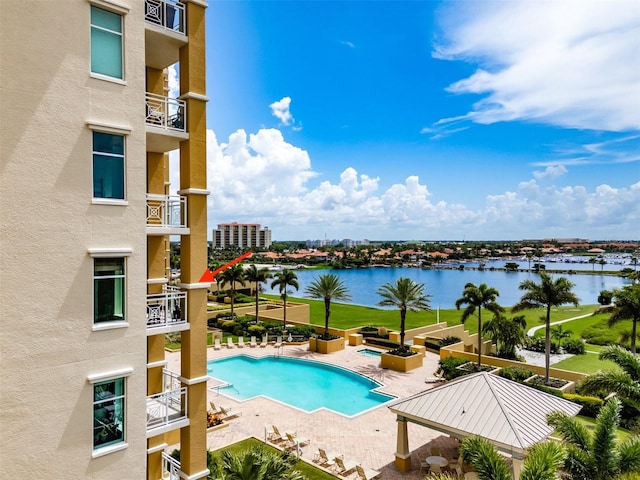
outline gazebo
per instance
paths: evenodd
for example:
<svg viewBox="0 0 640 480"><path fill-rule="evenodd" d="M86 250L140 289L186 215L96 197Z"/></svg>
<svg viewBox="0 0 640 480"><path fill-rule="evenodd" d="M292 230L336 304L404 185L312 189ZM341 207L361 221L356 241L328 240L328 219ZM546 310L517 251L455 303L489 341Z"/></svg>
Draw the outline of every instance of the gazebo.
<svg viewBox="0 0 640 480"><path fill-rule="evenodd" d="M514 479L519 479L523 459L529 447L545 439L554 430L545 423L547 414L554 411L560 411L572 416L576 415L582 407L574 403L530 387L487 372L480 372L465 376L443 385L395 402L388 407L397 417L397 450L395 454L395 465L398 470L407 471L411 470L411 453L408 446L407 422L427 427L459 439L473 435L485 438L499 450L512 456Z"/></svg>

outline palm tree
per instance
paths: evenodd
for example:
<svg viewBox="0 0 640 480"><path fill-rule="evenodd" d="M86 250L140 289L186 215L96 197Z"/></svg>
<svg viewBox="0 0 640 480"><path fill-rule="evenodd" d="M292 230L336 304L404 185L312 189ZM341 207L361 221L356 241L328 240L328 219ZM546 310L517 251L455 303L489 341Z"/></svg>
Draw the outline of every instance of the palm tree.
<svg viewBox="0 0 640 480"><path fill-rule="evenodd" d="M614 291L614 306L612 314L608 321L609 327L623 320L632 320L632 329L630 337L631 348L631 352L636 354L637 324L640 319L640 284L633 284Z"/></svg>
<svg viewBox="0 0 640 480"><path fill-rule="evenodd" d="M481 437L466 437L462 442L460 448L460 455L464 462L473 465L480 480L511 480L510 468L505 459L490 442ZM520 477L521 480L557 480L557 471L563 466L566 454L565 448L560 443L554 442L542 442L534 445L530 448L524 460Z"/></svg>
<svg viewBox="0 0 640 480"><path fill-rule="evenodd" d="M220 471L222 480L305 480L308 478L299 471L294 469L295 459L287 450L281 453L270 451L261 446L255 446L250 449L235 453L228 450L223 450L222 454Z"/></svg>
<svg viewBox="0 0 640 480"><path fill-rule="evenodd" d="M401 277L397 280L395 285L388 283L384 284L378 289L377 294L384 298L377 304L380 306L392 306L399 309L401 322L400 327L400 351L408 350L404 343L405 335L405 323L407 310L416 312L421 311L430 311L430 295L424 293L424 284L415 282L408 278Z"/></svg>
<svg viewBox="0 0 640 480"><path fill-rule="evenodd" d="M491 338L492 342L498 346L498 357L514 360L517 359L516 348L524 342L525 336L526 318L522 315L510 318L498 313L490 321L483 325L483 333L488 334Z"/></svg>
<svg viewBox="0 0 640 480"><path fill-rule="evenodd" d="M571 290L575 285L563 276L554 281L550 275L545 272L539 272L541 281L539 284L531 280L525 280L519 285L519 289L525 291L520 300L516 305L512 307L512 312L516 312L529 309L546 307L545 327L545 361L546 365L545 376L545 381L549 383L550 355L551 344L550 337L550 328L551 308L570 303L576 306L579 304L579 299Z"/></svg>
<svg viewBox="0 0 640 480"><path fill-rule="evenodd" d="M299 284L297 279L297 275L292 270L288 269L284 269L275 275L275 280L271 284L271 288L279 287L279 291L284 303L283 306L284 307L283 314L283 330L286 329L286 317L287 295L287 289L289 286L294 287L297 291L299 288Z"/></svg>
<svg viewBox="0 0 640 480"><path fill-rule="evenodd" d="M351 298L343 281L335 274L325 274L318 277L306 288L305 293L312 298L323 298L325 307L325 327L324 338L329 340L329 332L328 334L330 311L330 306L332 299L340 301L349 301Z"/></svg>
<svg viewBox="0 0 640 480"><path fill-rule="evenodd" d="M478 361L477 365L479 371L481 367L482 343L482 307L497 315L505 310L495 301L499 294L497 289L489 287L484 283L477 286L470 282L465 285L462 295L455 303L456 308L459 310L462 305L467 305L462 315L461 322L464 324L467 319L477 311L478 325Z"/></svg>
<svg viewBox="0 0 640 480"><path fill-rule="evenodd" d="M614 397L605 403L597 417L593 434L579 420L560 412L552 412L547 419L548 424L556 429L568 449L564 467L570 479L610 480L618 478L618 475L631 473L640 474L640 436L631 436L622 442L616 444L616 432L620 422L621 401Z"/></svg>
<svg viewBox="0 0 640 480"><path fill-rule="evenodd" d="M600 355L600 359L612 361L618 365L621 370L615 370L599 371L586 377L580 385L580 391L593 394L607 395L613 392L621 399L631 404L636 408L640 408L640 357L617 345L613 345L606 348Z"/></svg>
<svg viewBox="0 0 640 480"><path fill-rule="evenodd" d="M260 284L266 283L268 279L272 278L272 275L267 268L257 268L255 264L252 264L245 270L244 275L245 280L251 282L255 283L255 319L257 323L259 316L259 302Z"/></svg>
<svg viewBox="0 0 640 480"><path fill-rule="evenodd" d="M244 269L240 264L236 264L222 271L218 276L219 282L223 289L226 285L230 285L231 310L231 314L232 320L234 317L234 311L235 289L237 282L244 286Z"/></svg>
<svg viewBox="0 0 640 480"><path fill-rule="evenodd" d="M563 326L560 324L552 327L550 335L553 339L557 341L557 348L559 349L562 345L562 341L566 338L570 338L573 332L570 330L564 330Z"/></svg>

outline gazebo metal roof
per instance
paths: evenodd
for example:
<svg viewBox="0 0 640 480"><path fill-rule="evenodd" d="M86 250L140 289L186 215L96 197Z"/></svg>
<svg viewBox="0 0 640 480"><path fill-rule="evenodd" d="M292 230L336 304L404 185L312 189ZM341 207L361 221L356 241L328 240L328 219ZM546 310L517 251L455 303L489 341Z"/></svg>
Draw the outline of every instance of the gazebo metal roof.
<svg viewBox="0 0 640 480"><path fill-rule="evenodd" d="M572 416L576 415L582 407L572 402L487 372L481 372L463 377L449 383L398 401L388 407L391 411L411 422L418 424L461 438L470 435L477 435L485 438L502 451L524 455L527 448L547 437L554 430L545 423L547 414L554 411L560 411Z"/></svg>

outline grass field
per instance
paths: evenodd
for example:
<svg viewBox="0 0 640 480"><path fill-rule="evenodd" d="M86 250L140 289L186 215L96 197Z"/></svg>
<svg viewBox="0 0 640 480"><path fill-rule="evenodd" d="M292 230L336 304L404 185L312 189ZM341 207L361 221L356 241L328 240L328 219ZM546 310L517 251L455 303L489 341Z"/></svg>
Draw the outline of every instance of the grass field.
<svg viewBox="0 0 640 480"><path fill-rule="evenodd" d="M335 477L303 461L298 461L295 468L305 475L310 480L335 480ZM253 438L248 438L248 439L241 441L218 450L214 451L214 454L220 455L223 450L234 452L239 452L247 450L254 446L259 445L274 452L278 450L259 441Z"/></svg>
<svg viewBox="0 0 640 480"><path fill-rule="evenodd" d="M599 370L606 370L608 369L617 370L621 369L613 362L605 360L600 360L598 354L594 353L587 353L584 355L577 355L566 359L552 365L555 368L583 373L593 373Z"/></svg>

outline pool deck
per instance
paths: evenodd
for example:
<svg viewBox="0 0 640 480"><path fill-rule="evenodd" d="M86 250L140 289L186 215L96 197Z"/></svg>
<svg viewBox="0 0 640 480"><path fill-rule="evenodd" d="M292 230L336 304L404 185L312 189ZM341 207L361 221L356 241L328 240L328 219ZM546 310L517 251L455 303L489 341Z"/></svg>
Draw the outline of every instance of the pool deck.
<svg viewBox="0 0 640 480"><path fill-rule="evenodd" d="M344 459L359 462L367 469L374 469L382 472L377 478L382 480L411 479L424 479L425 473L420 473L420 461L426 457L432 446L440 447L445 457L451 458L453 443L449 437L439 432L408 423L409 448L412 453L412 471L404 473L395 469L394 464L397 428L396 417L385 405L377 407L352 418L324 410L309 413L263 397L240 402L218 393L214 388L209 388L207 399L241 414L225 421L228 426L208 433L208 448L214 450L250 437L265 438L266 431L276 424L281 433L288 431L297 433L298 439L310 439L310 444L302 447L302 459L312 462L317 448L324 448L328 454L344 455ZM350 369L368 376L384 385L379 391L403 398L433 388L434 384L425 383L425 378L431 378L438 366L438 355L427 352L423 366L405 374L379 368L379 359L357 353L363 346L346 346L345 350L327 355L308 351L308 343L298 345L286 345L279 350L283 356L316 360ZM256 347L208 349L207 358L212 360L243 354L259 357L275 355L278 350L272 345L262 348ZM180 353L167 353L168 366L174 371L179 371ZM300 382L300 388L304 388L304 379L290 379ZM208 386L215 387L216 381L210 381Z"/></svg>

